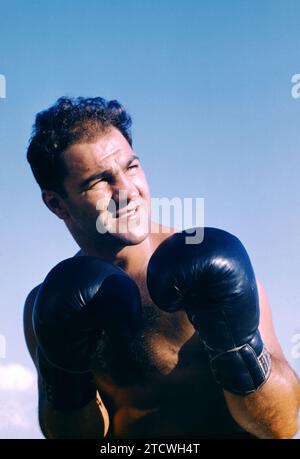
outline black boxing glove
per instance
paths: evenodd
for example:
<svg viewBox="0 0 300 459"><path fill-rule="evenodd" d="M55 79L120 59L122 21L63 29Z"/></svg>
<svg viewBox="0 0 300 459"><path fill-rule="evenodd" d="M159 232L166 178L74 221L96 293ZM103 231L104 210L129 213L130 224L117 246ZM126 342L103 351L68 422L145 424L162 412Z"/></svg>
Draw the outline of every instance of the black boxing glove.
<svg viewBox="0 0 300 459"><path fill-rule="evenodd" d="M37 364L46 396L55 408L59 410L71 410L80 408L96 397L96 391L92 374L89 369L90 359L104 330L115 340L119 340L134 331L138 325L141 315L141 302L139 289L135 283L124 271L95 257L84 256L65 260L52 269L41 286L34 305L33 314L33 326L37 341Z"/></svg>
<svg viewBox="0 0 300 459"><path fill-rule="evenodd" d="M164 240L151 257L148 267L147 280L149 292L155 304L162 309L169 312L184 309L199 335L209 356L212 370L216 380L225 389L236 394L245 395L258 389L267 379L271 370L271 359L258 331L259 317L259 305L257 287L254 273L248 254L239 239L227 232L213 228L204 228L204 240L199 244L188 244L185 239L191 237L191 230L175 234Z"/></svg>

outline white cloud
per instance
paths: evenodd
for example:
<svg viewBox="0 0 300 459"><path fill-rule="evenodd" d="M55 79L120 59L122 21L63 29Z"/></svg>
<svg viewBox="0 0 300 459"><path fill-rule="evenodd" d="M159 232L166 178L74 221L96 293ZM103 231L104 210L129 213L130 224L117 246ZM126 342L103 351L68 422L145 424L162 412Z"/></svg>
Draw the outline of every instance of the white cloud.
<svg viewBox="0 0 300 459"><path fill-rule="evenodd" d="M37 387L36 376L31 370L17 363L11 363L6 365L0 365L0 438L14 439L21 438L43 438L38 426Z"/></svg>
<svg viewBox="0 0 300 459"><path fill-rule="evenodd" d="M34 375L30 370L19 364L13 364L6 365L0 365L0 390L9 390L20 391L29 390L34 385L35 381Z"/></svg>

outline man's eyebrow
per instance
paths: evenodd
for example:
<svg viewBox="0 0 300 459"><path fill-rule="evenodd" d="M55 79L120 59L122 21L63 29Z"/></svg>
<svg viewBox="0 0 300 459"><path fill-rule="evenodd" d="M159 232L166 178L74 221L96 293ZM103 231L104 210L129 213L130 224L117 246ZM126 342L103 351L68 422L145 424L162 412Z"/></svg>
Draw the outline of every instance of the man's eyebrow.
<svg viewBox="0 0 300 459"><path fill-rule="evenodd" d="M89 183L93 181L98 180L106 176L112 175L111 174L111 170L105 170L98 173L94 174L85 179L83 182L81 182L79 186L81 191L82 190L85 189ZM132 155L128 160L125 165L125 169L126 168L135 160L136 160L140 161L139 157L135 155Z"/></svg>

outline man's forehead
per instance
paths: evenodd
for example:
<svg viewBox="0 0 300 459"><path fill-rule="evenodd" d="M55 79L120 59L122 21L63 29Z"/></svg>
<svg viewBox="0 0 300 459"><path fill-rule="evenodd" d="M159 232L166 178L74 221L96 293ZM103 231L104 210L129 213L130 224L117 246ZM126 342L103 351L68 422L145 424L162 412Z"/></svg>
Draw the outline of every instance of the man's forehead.
<svg viewBox="0 0 300 459"><path fill-rule="evenodd" d="M133 155L132 149L120 132L119 135L103 136L97 139L96 141L88 143L78 143L71 146L64 152L64 159L69 168L78 170L79 169L84 170L93 167L99 167L103 168L112 167L116 167Z"/></svg>

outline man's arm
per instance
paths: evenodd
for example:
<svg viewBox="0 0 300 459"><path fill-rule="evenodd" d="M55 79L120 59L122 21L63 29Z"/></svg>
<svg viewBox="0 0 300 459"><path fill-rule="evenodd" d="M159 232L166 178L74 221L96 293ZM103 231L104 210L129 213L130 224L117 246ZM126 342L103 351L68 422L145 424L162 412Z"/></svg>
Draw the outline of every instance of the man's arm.
<svg viewBox="0 0 300 459"><path fill-rule="evenodd" d="M66 412L56 411L46 398L40 380L39 383L39 423L43 433L46 438L60 439L97 439L104 438L107 433L109 425L109 418L108 413L97 391L96 399L79 409Z"/></svg>
<svg viewBox="0 0 300 459"><path fill-rule="evenodd" d="M54 409L47 399L45 395L40 375L39 377L39 421L42 432L46 438L104 438L107 433L109 425L109 416L98 392L95 399L83 407L77 410L68 412L61 412ZM36 341L32 324L32 311L35 299L39 286L36 286L29 294L25 302L24 311L24 331L27 347L35 365L36 365L35 357L36 353Z"/></svg>
<svg viewBox="0 0 300 459"><path fill-rule="evenodd" d="M271 309L267 296L262 285L258 282L258 286L260 309L260 323L259 327L261 335L271 355L272 367L270 376L266 383L257 391L246 396L239 396L224 390L225 399L232 416L245 430L260 438L292 438L296 433L298 429L297 413L300 405L300 385L298 379L286 360L276 337L273 325Z"/></svg>
<svg viewBox="0 0 300 459"><path fill-rule="evenodd" d="M150 258L147 274L148 289L153 301L162 309L169 312L184 309L199 335L209 358L212 372L216 380L223 388L228 407L234 419L246 430L260 438L291 438L297 431L297 413L300 402L300 389L299 382L284 357L274 332L269 304L262 287L257 291L254 271L249 257L240 240L228 232L215 228L204 228L204 237L201 244L186 244L186 237L191 235L185 232L177 233L168 238L158 247Z"/></svg>

